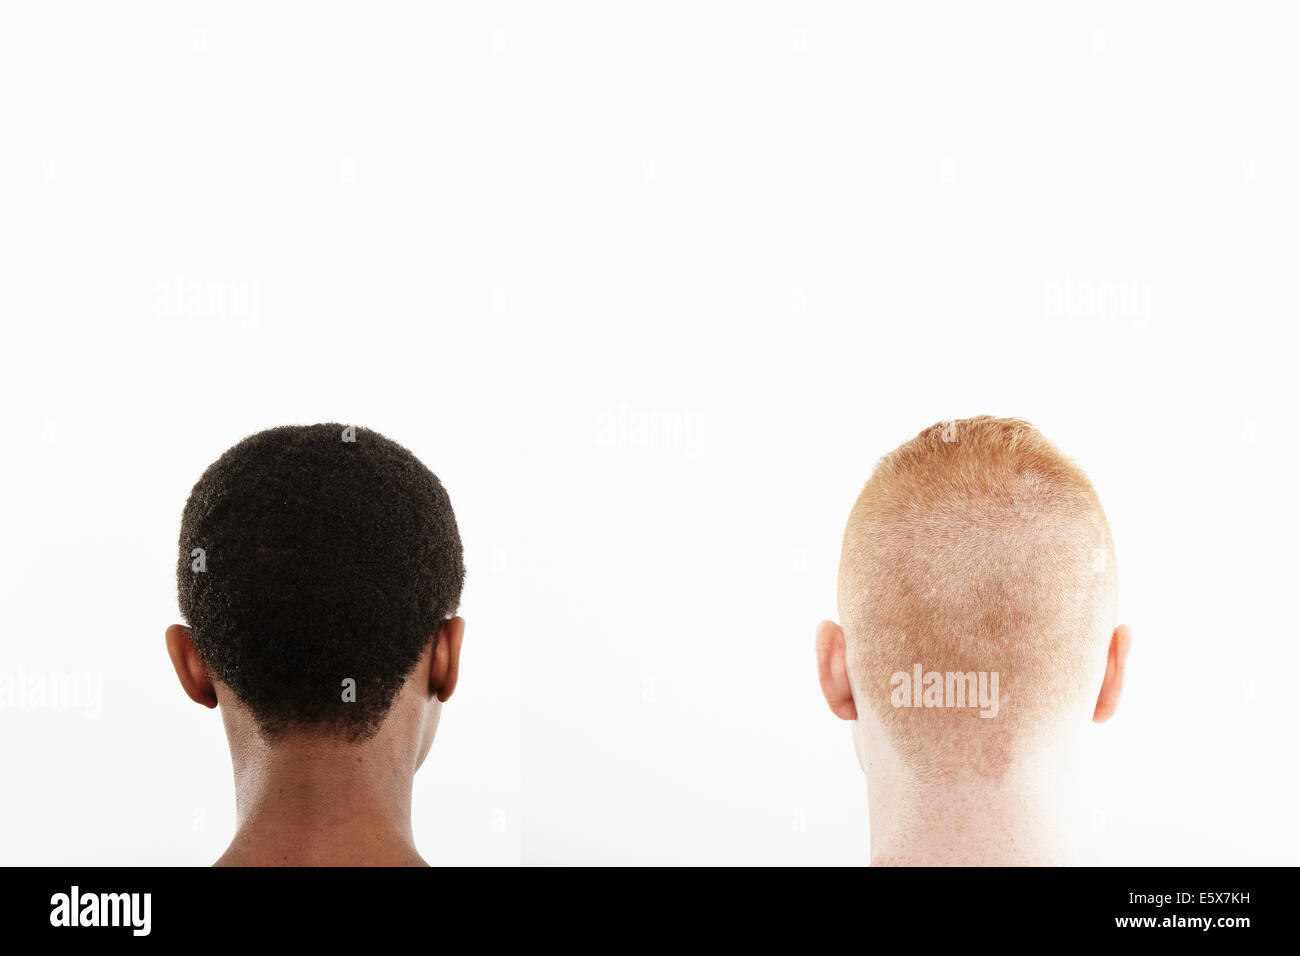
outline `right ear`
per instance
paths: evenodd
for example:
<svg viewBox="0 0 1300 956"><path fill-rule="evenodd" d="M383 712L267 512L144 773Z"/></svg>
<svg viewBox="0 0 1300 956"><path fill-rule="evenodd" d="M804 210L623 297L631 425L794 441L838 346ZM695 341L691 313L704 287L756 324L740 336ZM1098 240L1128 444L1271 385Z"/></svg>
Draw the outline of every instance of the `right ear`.
<svg viewBox="0 0 1300 956"><path fill-rule="evenodd" d="M214 686L193 642L189 628L178 624L173 624L166 629L166 646L178 678L187 695L196 702L208 708L215 708L218 704Z"/></svg>
<svg viewBox="0 0 1300 956"><path fill-rule="evenodd" d="M833 621L821 621L816 630L816 652L820 685L828 706L835 715L844 720L856 720L857 713L847 669L844 636L841 627Z"/></svg>
<svg viewBox="0 0 1300 956"><path fill-rule="evenodd" d="M1093 718L1093 722L1104 722L1114 715L1117 708L1124 681L1126 663L1133 641L1132 629L1125 625L1119 625L1114 631L1108 648L1107 667L1096 705Z"/></svg>
<svg viewBox="0 0 1300 956"><path fill-rule="evenodd" d="M453 694L458 681L459 661L465 627L465 620L458 616L453 616L442 623L434 648L430 679L430 690L435 694L440 702L446 702Z"/></svg>

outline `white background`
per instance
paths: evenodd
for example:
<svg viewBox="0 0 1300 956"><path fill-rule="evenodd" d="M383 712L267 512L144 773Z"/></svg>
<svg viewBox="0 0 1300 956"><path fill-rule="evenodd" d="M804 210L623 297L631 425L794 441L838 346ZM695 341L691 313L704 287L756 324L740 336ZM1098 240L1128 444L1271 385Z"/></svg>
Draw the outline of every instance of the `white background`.
<svg viewBox="0 0 1300 956"><path fill-rule="evenodd" d="M234 800L220 719L183 698L163 649L163 629L176 619L174 564L180 508L203 467L245 434L276 424L339 420L374 427L413 449L448 486L468 551L463 679L416 789L416 842L433 863L863 863L868 857L866 798L846 727L824 709L811 652L814 624L835 614L835 567L846 513L877 458L934 421L985 413L1029 418L1091 474L1110 516L1120 566L1121 616L1138 635L1120 714L1091 735L1088 800L1095 860L1124 863L1300 863L1295 806L1296 391L1293 381L1298 209L1294 28L1284 5L1043 5L679 4L530 4L5 6L0 18L0 311L4 324L0 673L88 672L103 677L103 710L1 708L0 863L209 863L230 839Z"/></svg>

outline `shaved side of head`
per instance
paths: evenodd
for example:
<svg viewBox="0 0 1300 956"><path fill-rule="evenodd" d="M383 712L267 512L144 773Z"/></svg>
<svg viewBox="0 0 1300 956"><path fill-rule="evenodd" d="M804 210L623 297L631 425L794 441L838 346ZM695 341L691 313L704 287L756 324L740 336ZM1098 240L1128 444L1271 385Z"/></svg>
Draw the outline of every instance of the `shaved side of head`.
<svg viewBox="0 0 1300 956"><path fill-rule="evenodd" d="M984 417L935 424L881 459L854 506L845 531L839 574L838 603L855 697L869 708L900 758L917 772L937 774L960 770L993 776L1050 738L1051 731L1082 711L1097 694L1116 613L1116 578L1112 539L1099 499L1084 473L1025 421ZM991 689L997 698L993 706L970 705Z"/></svg>

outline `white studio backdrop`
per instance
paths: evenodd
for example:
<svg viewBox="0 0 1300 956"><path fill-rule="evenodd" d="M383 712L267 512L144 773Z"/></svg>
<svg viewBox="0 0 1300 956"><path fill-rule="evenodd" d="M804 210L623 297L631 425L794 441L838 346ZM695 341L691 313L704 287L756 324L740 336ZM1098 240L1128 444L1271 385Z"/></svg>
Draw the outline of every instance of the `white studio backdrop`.
<svg viewBox="0 0 1300 956"><path fill-rule="evenodd" d="M1300 139L1290 118L1300 80L1282 7L780 4L278 6L162 4L6 7L0 18L0 308L5 330L0 396L9 410L0 495L7 509L0 569L0 671L100 675L100 709L0 708L0 742L11 772L0 792L0 863L211 863L231 837L234 798L219 718L185 699L163 650L162 629L177 619L173 565L181 506L204 467L234 441L269 425L337 420L370 426L409 446L448 486L467 546L463 678L416 788L416 843L433 863L860 864L868 859L866 798L847 730L821 702L811 650L814 624L835 614L835 570L844 518L877 458L934 421L987 413L1028 418L1090 473L1109 514L1119 559L1121 617L1137 634L1120 714L1092 734L1086 802L1096 863L1300 863L1290 677L1297 669L1294 340Z"/></svg>

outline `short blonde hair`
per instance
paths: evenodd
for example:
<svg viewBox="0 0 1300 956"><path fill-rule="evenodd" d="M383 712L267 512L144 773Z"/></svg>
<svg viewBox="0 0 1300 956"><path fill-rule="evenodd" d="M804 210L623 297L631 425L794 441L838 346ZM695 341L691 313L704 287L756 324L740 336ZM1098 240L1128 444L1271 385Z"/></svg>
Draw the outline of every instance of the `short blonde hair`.
<svg viewBox="0 0 1300 956"><path fill-rule="evenodd" d="M1116 580L1113 542L1099 499L1084 473L1025 421L984 416L933 425L880 460L852 510L844 537L839 576L838 602L855 692L867 701L906 763L932 769L961 765L982 772L995 770L1097 687L1084 686L1115 626ZM998 715L984 720L974 708L899 707L893 691L896 673L911 673L916 665L937 673L998 673Z"/></svg>

